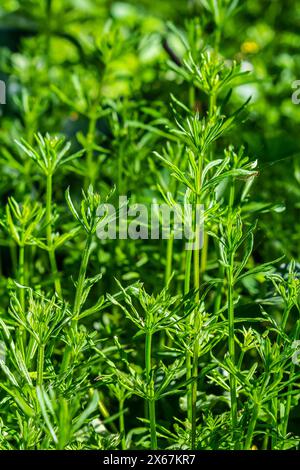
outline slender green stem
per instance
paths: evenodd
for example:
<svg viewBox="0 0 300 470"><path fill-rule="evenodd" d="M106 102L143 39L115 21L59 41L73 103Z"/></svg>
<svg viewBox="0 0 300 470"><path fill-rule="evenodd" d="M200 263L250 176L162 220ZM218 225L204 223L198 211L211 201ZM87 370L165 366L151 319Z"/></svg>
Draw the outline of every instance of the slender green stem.
<svg viewBox="0 0 300 470"><path fill-rule="evenodd" d="M186 251L185 265L184 282L184 294L186 295L189 293L190 289L191 275L192 255L193 251L189 249L189 250Z"/></svg>
<svg viewBox="0 0 300 470"><path fill-rule="evenodd" d="M195 299L197 303L198 301L199 303L199 298L200 278L200 248L201 247L197 246L200 242L200 238L199 240L200 234L198 233L201 227L196 227L195 243L196 247L194 251L194 287L196 291Z"/></svg>
<svg viewBox="0 0 300 470"><path fill-rule="evenodd" d="M23 243L19 246L19 281L22 286L26 285L25 284L25 247ZM26 337L26 331L24 327L20 325L17 331L17 336L22 354L24 359L26 359L25 351ZM20 290L20 302L22 309L23 313L25 313L25 289L21 287Z"/></svg>
<svg viewBox="0 0 300 470"><path fill-rule="evenodd" d="M43 383L44 365L44 345L42 344L41 343L38 347L37 366L37 385L41 386Z"/></svg>
<svg viewBox="0 0 300 470"><path fill-rule="evenodd" d="M288 426L291 408L292 400L292 396L293 384L291 383L288 387L288 393L284 414L282 428L282 433L283 437L285 437L287 433ZM295 364L293 363L290 368L289 377L290 378L294 377L295 369ZM300 321L298 321L297 324L295 337L298 338L300 327Z"/></svg>
<svg viewBox="0 0 300 470"><path fill-rule="evenodd" d="M233 274L234 254L231 252L229 266L227 270L228 294L228 347L231 361L235 366L235 348L234 325L234 314L233 279ZM234 443L236 438L237 418L237 396L236 379L234 375L230 373L230 386L231 408L231 420Z"/></svg>
<svg viewBox="0 0 300 470"><path fill-rule="evenodd" d="M233 180L231 180L230 183L229 204L229 224L231 221L231 217L234 204L235 198L235 188Z"/></svg>
<svg viewBox="0 0 300 470"><path fill-rule="evenodd" d="M208 251L209 242L209 238L208 234L206 230L204 230L204 236L202 249L201 254L201 276L202 274L202 277L206 270L207 265ZM214 113L214 109L216 105L216 101L217 97L216 92L212 91L209 96L209 116L210 120L212 118ZM210 159L212 162L213 158L213 145L211 145L210 148Z"/></svg>
<svg viewBox="0 0 300 470"><path fill-rule="evenodd" d="M86 276L87 267L89 259L91 247L92 238L92 234L89 234L86 241L81 261L77 283L74 302L73 313L73 317L71 323L71 327L75 331L77 330L79 317L81 309L82 295L83 293ZM67 346L65 350L61 367L62 372L66 371L69 365L71 359L72 351L71 347Z"/></svg>
<svg viewBox="0 0 300 470"><path fill-rule="evenodd" d="M172 232L169 239L167 241L166 263L165 274L165 285L167 285L170 279L172 272L173 251L174 241L174 232Z"/></svg>
<svg viewBox="0 0 300 470"><path fill-rule="evenodd" d="M192 385L192 391L191 395L192 403L192 417L191 440L191 446L194 450L196 446L196 432L197 410L196 406L197 402L197 394L198 386L197 382L198 376L198 365L200 348L199 347L198 334L200 327L200 323L199 312L197 315L194 328L195 328L195 338L193 351L192 372L192 376L193 380Z"/></svg>
<svg viewBox="0 0 300 470"><path fill-rule="evenodd" d="M285 408L283 421L282 428L282 433L283 437L285 437L287 433L289 419L291 408L292 399L292 395L291 393L293 388L293 384L288 385L288 394ZM293 378L295 371L295 366L293 363L290 369L289 378Z"/></svg>
<svg viewBox="0 0 300 470"><path fill-rule="evenodd" d="M168 286L171 278L172 272L173 257L174 237L174 232L172 231L167 241L166 257L165 274L165 286ZM161 331L160 334L160 348L164 348L167 339L165 331ZM167 342L168 343L168 347L172 347L172 340L169 338Z"/></svg>
<svg viewBox="0 0 300 470"><path fill-rule="evenodd" d="M101 393L100 392L100 397L98 403L99 409L101 414L105 420L108 420L110 421L110 426L113 432L114 433L118 433L118 429L114 422L114 421L109 420L110 414L105 405L104 400Z"/></svg>
<svg viewBox="0 0 300 470"><path fill-rule="evenodd" d="M185 263L184 286L184 294L187 295L190 291L191 280L191 276L193 253L192 249L186 250L185 259ZM187 417L189 422L192 423L192 385L190 382L187 386ZM192 376L192 363L190 350L188 349L186 353L186 378L188 382ZM195 107L195 88L192 84L189 88L189 105L191 110L193 111ZM188 316L186 322L187 331L191 331L191 318L192 317Z"/></svg>
<svg viewBox="0 0 300 470"><path fill-rule="evenodd" d="M254 404L253 410L248 429L246 437L245 446L245 450L250 450L252 446L253 435L254 433L257 420L259 412L259 404Z"/></svg>
<svg viewBox="0 0 300 470"><path fill-rule="evenodd" d="M19 248L19 281L22 286L26 285L25 284L25 268L24 270L25 262L25 248L24 244L21 244ZM23 312L25 308L25 292L23 288L20 288L20 301Z"/></svg>
<svg viewBox="0 0 300 470"><path fill-rule="evenodd" d="M52 175L50 172L47 176L46 189L46 229L47 243L49 254L49 258L51 270L54 277L54 282L56 293L61 297L62 293L60 280L58 276L58 272L56 260L55 251L53 247L52 238Z"/></svg>
<svg viewBox="0 0 300 470"><path fill-rule="evenodd" d="M209 96L209 118L212 118L214 111L214 109L216 105L217 96L215 92L213 91L212 91Z"/></svg>
<svg viewBox="0 0 300 470"><path fill-rule="evenodd" d="M192 84L189 88L189 104L191 111L194 111L195 105L195 88Z"/></svg>
<svg viewBox="0 0 300 470"><path fill-rule="evenodd" d="M151 448L152 450L156 450L157 448L157 443L156 424L156 417L155 400L153 399L152 398L149 402L149 418L150 422L151 442Z"/></svg>
<svg viewBox="0 0 300 470"><path fill-rule="evenodd" d="M152 366L152 332L148 330L146 334L145 351L145 358L146 376L147 384L148 400L147 398L150 425L151 445L151 450L156 450L157 448L156 418L155 402L154 393L154 382L153 377L151 372Z"/></svg>
<svg viewBox="0 0 300 470"><path fill-rule="evenodd" d="M266 433L264 437L262 446L262 450L267 450L269 441L269 431L267 427ZM266 422L269 423L269 420Z"/></svg>
<svg viewBox="0 0 300 470"><path fill-rule="evenodd" d="M208 234L206 231L204 234L203 241L203 245L201 255L201 269L200 267L201 275L202 275L205 273L207 265L208 249L208 243L209 239Z"/></svg>
<svg viewBox="0 0 300 470"><path fill-rule="evenodd" d="M196 431L197 409L196 410L198 385L197 381L198 375L199 347L199 342L198 337L200 329L200 316L199 309L196 309L193 314L193 333L194 337L192 365L192 375L193 381L191 385L191 399L192 403L191 422L191 446L193 450L196 445ZM199 291L200 287L200 226L198 225L197 214L198 206L200 203L200 185L201 187L200 179L202 164L202 158L199 164L199 173L198 194L197 194L194 212L195 232L194 265L194 287L196 292L195 297L195 302L198 307L199 305L200 295Z"/></svg>
<svg viewBox="0 0 300 470"><path fill-rule="evenodd" d="M243 349L240 354L240 356L237 364L237 368L240 370L242 369L242 365L245 354L245 352Z"/></svg>
<svg viewBox="0 0 300 470"><path fill-rule="evenodd" d="M73 319L77 323L80 312L81 306L82 297L86 275L87 268L91 249L92 236L93 235L89 234L86 241L81 262L77 284L74 303Z"/></svg>
<svg viewBox="0 0 300 470"><path fill-rule="evenodd" d="M190 290L191 271L192 259L192 250L187 250L186 253L185 271L184 286L184 294L187 295ZM190 423L192 420L192 388L191 384L187 384L187 416ZM192 378L192 366L190 352L191 351L187 350L186 355L186 378L188 382ZM190 331L190 317L187 317L186 324L187 322L187 330Z"/></svg>
<svg viewBox="0 0 300 470"><path fill-rule="evenodd" d="M119 401L119 430L121 437L121 446L122 450L126 450L126 438L125 427L124 408L124 398L121 398Z"/></svg>
<svg viewBox="0 0 300 470"><path fill-rule="evenodd" d="M234 320L234 280L233 276L234 260L234 252L232 251L229 257L229 265L227 269L227 279L228 289L227 293L228 309L228 348L231 361L234 366L236 364L235 351L235 343ZM237 392L236 379L234 375L230 373L230 386L231 408L231 415L232 435L235 446L237 446L236 437L237 439L237 421L238 423L237 414ZM232 226L232 216L235 194L235 189L233 181L231 179L230 184L229 204L228 213L228 227L231 232Z"/></svg>
<svg viewBox="0 0 300 470"><path fill-rule="evenodd" d="M281 328L285 331L288 320L290 314L291 308L292 310L292 305L287 305L287 306L284 311L281 326ZM279 340L279 337L276 339Z"/></svg>
<svg viewBox="0 0 300 470"><path fill-rule="evenodd" d="M274 419L274 424L276 429L276 433L272 436L272 448L276 447L277 445L277 436L279 423L278 422L278 413L279 409L278 402L278 397L275 397L272 401L272 408ZM286 305L283 314L281 325L282 330L285 331L292 305ZM278 335L276 340L277 344L280 344L281 340L280 342L281 337ZM274 379L277 380L281 373L281 372L277 373L276 372Z"/></svg>
<svg viewBox="0 0 300 470"><path fill-rule="evenodd" d="M220 282L217 287L216 295L214 303L214 314L217 314L219 311L221 307L222 295L222 293L224 286L223 282ZM219 268L219 278L222 279L223 279L224 275L224 271L223 266L220 265Z"/></svg>

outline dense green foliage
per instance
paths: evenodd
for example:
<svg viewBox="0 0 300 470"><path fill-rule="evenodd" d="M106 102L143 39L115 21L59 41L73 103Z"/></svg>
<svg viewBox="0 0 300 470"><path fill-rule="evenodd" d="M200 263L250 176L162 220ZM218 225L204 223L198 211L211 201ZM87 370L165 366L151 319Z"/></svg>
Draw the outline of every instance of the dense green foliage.
<svg viewBox="0 0 300 470"><path fill-rule="evenodd" d="M299 242L300 148L298 136L299 108L292 101L292 84L300 75L299 35L300 5L292 0L214 0L166 1L150 0L121 2L100 0L2 0L0 8L0 78L6 82L7 104L1 105L0 154L0 294L0 449L297 449L299 445L299 368L297 359L300 324ZM107 222L107 215L100 216L96 208L103 202L114 204L125 194L131 203L190 203L195 231L197 227L196 204L204 204L204 240L202 249L186 250L184 240L176 240L173 229L170 239L98 239L98 224Z"/></svg>

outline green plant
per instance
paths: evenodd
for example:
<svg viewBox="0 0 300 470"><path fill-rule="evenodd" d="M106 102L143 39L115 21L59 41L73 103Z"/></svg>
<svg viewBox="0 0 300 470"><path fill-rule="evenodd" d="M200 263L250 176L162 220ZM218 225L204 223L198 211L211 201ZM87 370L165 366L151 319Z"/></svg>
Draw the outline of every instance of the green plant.
<svg viewBox="0 0 300 470"><path fill-rule="evenodd" d="M0 9L0 63L7 86L7 104L0 109L0 198L0 450L91 449L299 450L299 262L299 109L291 101L291 85L299 76L299 54L297 50L297 5L292 0L276 1L200 0L196 2L136 2L3 0ZM149 210L161 204L171 213L168 229L151 239L152 216L142 221L140 205ZM119 206L119 196L126 196L130 210L128 225L135 224L135 238L126 238L120 226L126 204ZM115 236L98 237L110 223L116 223ZM178 237L180 223L187 231ZM164 225L163 215L157 210L159 222ZM112 216L110 204L117 208Z"/></svg>

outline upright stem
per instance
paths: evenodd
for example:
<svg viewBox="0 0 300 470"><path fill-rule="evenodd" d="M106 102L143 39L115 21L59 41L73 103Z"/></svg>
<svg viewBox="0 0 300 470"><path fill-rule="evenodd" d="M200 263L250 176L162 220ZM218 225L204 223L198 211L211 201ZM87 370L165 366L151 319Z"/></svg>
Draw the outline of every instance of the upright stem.
<svg viewBox="0 0 300 470"><path fill-rule="evenodd" d="M196 446L196 429L197 411L196 407L197 401L197 394L198 386L197 382L198 374L198 370L199 352L200 352L198 335L200 327L200 321L199 314L197 311L196 318L194 327L195 333L195 338L193 352L192 379L193 377L191 398L192 400L192 417L191 440L191 446L194 450Z"/></svg>
<svg viewBox="0 0 300 470"><path fill-rule="evenodd" d="M217 97L215 91L212 91L209 96L209 118L212 118L216 104Z"/></svg>
<svg viewBox="0 0 300 470"><path fill-rule="evenodd" d="M293 384L288 385L288 394L285 408L283 421L282 426L282 434L285 439L285 435L286 437L288 427L290 411L291 409L292 397L291 393L293 388ZM293 378L295 371L295 366L296 365L292 364L290 369L289 378Z"/></svg>
<svg viewBox="0 0 300 470"><path fill-rule="evenodd" d="M253 433L254 433L255 428L259 412L259 404L254 404L254 406L252 414L248 428L245 444L245 450L250 450L252 446Z"/></svg>
<svg viewBox="0 0 300 470"><path fill-rule="evenodd" d="M282 428L282 434L285 439L285 435L286 437L288 427L289 419L291 409L292 397L292 393L293 385L291 382L288 387L288 394L285 408L284 413ZM290 378L294 377L295 369L295 364L293 363L290 368L289 377ZM297 324L295 337L298 338L299 331L300 327L300 323L298 320Z"/></svg>
<svg viewBox="0 0 300 470"><path fill-rule="evenodd" d="M122 450L126 450L126 439L125 428L124 409L124 398L121 398L119 401L119 430L121 437L121 444Z"/></svg>
<svg viewBox="0 0 300 470"><path fill-rule="evenodd" d="M148 408L150 425L151 445L151 450L156 450L157 448L156 420L156 415L154 393L154 381L151 373L152 365L152 332L148 330L146 334L145 351L145 358L146 376L147 384L148 400L147 398L148 404Z"/></svg>
<svg viewBox="0 0 300 470"><path fill-rule="evenodd" d="M46 229L47 243L49 254L49 258L51 270L54 277L54 282L56 293L61 297L62 294L60 281L58 276L58 272L55 253L52 242L52 173L47 174L46 191Z"/></svg>
<svg viewBox="0 0 300 470"><path fill-rule="evenodd" d="M224 287L224 283L222 282L220 282L217 287L216 296L214 304L214 314L217 314L219 311L221 307L222 296L222 292ZM222 265L220 263L219 270L219 278L222 279L224 278L224 269Z"/></svg>
<svg viewBox="0 0 300 470"><path fill-rule="evenodd" d="M201 254L201 272L202 276L205 273L207 264L208 250L209 238L208 234L206 230L204 230L204 236L202 249ZM216 97L217 99L216 92L212 91L209 96L209 119L211 119L213 115L215 106L216 106ZM210 159L212 162L213 158L213 145L211 145L210 148Z"/></svg>
<svg viewBox="0 0 300 470"><path fill-rule="evenodd" d="M208 234L205 230L203 241L203 244L201 256L201 267L200 271L202 276L205 273L207 264L208 250L208 241L209 239Z"/></svg>
<svg viewBox="0 0 300 470"><path fill-rule="evenodd" d="M167 285L170 279L172 272L173 251L174 241L174 232L172 232L169 239L167 241L167 248L166 259L165 278L165 285Z"/></svg>
<svg viewBox="0 0 300 470"><path fill-rule="evenodd" d="M74 305L73 318L73 322L77 323L80 312L81 306L81 302L84 286L86 275L87 267L89 259L91 247L92 237L90 233L87 238L81 262L78 278L75 296Z"/></svg>
<svg viewBox="0 0 300 470"><path fill-rule="evenodd" d="M199 346L200 315L199 310L197 307L193 314L193 333L194 339L193 348L192 375L193 381L191 387L191 399L192 403L191 422L191 446L193 450L196 445L196 429L197 409L196 411L198 385L197 380L198 376ZM196 198L194 211L195 233L195 244L196 246L194 252L194 287L196 292L195 297L195 303L199 308L200 293L199 295L200 283L200 226L198 225L197 214L198 206L200 203L201 177L202 167L202 157L200 157L199 166L199 174L198 176L199 180L197 184L198 189Z"/></svg>
<svg viewBox="0 0 300 470"><path fill-rule="evenodd" d="M102 397L102 393L99 394L99 399L98 404L100 412L106 421L107 420L110 418L110 414L106 407L105 403L104 402L104 398ZM114 422L112 420L110 423L110 426L112 430L114 433L118 433L118 429Z"/></svg>
<svg viewBox="0 0 300 470"><path fill-rule="evenodd" d="M172 273L173 258L174 236L174 231L172 231L167 241L166 254L165 276L165 286L168 286ZM161 331L160 336L160 348L164 348L166 341L166 335L165 331ZM173 341L169 338L168 342L168 346L171 347Z"/></svg>
<svg viewBox="0 0 300 470"><path fill-rule="evenodd" d="M192 85L190 85L189 90L189 104L191 111L194 111L195 105L195 87Z"/></svg>
<svg viewBox="0 0 300 470"><path fill-rule="evenodd" d="M275 435L272 436L272 448L276 447L277 443L277 436L279 424L278 421L278 397L275 397L272 402L272 406L273 416L275 417L275 421L274 423L276 431ZM287 323L292 306L293 305L286 305L286 307L283 313L282 323L281 324L281 329L285 331ZM274 378L277 379L280 375L281 372L277 372ZM277 344L280 344L280 337L278 334L277 339ZM288 399L287 402L288 404Z"/></svg>
<svg viewBox="0 0 300 470"><path fill-rule="evenodd" d="M71 328L76 331L77 329L81 306L82 295L83 293L86 276L87 267L89 259L91 247L92 238L92 234L89 234L87 238L85 246L82 257L77 283L75 297L74 301L73 316L71 323ZM62 372L66 371L69 365L71 359L72 351L71 346L67 346L65 350L61 367Z"/></svg>
<svg viewBox="0 0 300 470"><path fill-rule="evenodd" d="M193 253L191 249L186 251L185 275L184 284L184 294L186 295L189 293L190 289L191 267L192 263L192 253ZM192 422L192 387L190 383L187 386L187 416L190 423ZM186 378L188 382L192 376L192 371L191 358L189 348L186 353ZM186 323L187 325L187 331L191 330L190 329L190 317L187 317Z"/></svg>
<svg viewBox="0 0 300 470"><path fill-rule="evenodd" d="M234 255L232 252L230 255L230 265L227 270L228 294L228 347L231 361L235 366L235 350L234 327L234 310L233 287L233 271ZM236 379L234 375L230 373L230 386L231 408L231 418L232 430L234 442L236 437L237 417L237 398Z"/></svg>
<svg viewBox="0 0 300 470"><path fill-rule="evenodd" d="M22 286L24 286L25 282L25 271L24 267L25 261L25 248L24 244L21 244L19 248L19 281ZM23 312L25 308L25 293L23 288L20 288L20 301Z"/></svg>
<svg viewBox="0 0 300 470"><path fill-rule="evenodd" d="M200 234L199 232L200 228L197 224L196 228L195 243L196 247L194 250L194 287L196 292L195 297L196 302L199 302L199 298L200 278L200 246L199 248L200 240ZM197 195L196 202L196 208L198 203L199 199L199 198ZM196 211L195 209L195 213L196 215Z"/></svg>
<svg viewBox="0 0 300 470"><path fill-rule="evenodd" d="M24 266L25 262L25 247L23 243L19 246L19 281L22 286L25 284L25 270ZM25 351L26 337L26 331L24 327L20 325L17 331L17 336L23 356L24 359L26 359ZM20 291L20 302L22 309L22 310L25 314L25 290L21 286Z"/></svg>
<svg viewBox="0 0 300 470"><path fill-rule="evenodd" d="M44 364L44 346L43 344L39 344L38 348L37 367L37 385L41 386L43 383Z"/></svg>
<svg viewBox="0 0 300 470"><path fill-rule="evenodd" d="M185 264L184 287L184 295L187 295L190 291L191 278L192 260L193 251L190 249L186 251ZM192 423L192 385L190 382L187 386L187 417L189 422ZM191 357L189 349L186 352L186 378L188 382L192 376L192 366ZM193 85L190 85L189 90L189 105L192 112L195 106L195 89ZM188 315L186 322L187 331L190 331L191 327L191 319Z"/></svg>

